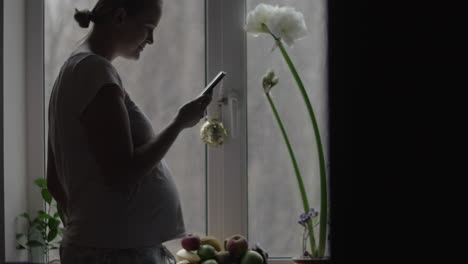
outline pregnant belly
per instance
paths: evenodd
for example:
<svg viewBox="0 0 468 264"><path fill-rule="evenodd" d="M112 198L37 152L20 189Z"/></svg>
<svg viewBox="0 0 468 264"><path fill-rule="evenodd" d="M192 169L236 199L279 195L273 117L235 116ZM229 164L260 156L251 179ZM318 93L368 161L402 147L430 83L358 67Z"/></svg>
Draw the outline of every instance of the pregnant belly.
<svg viewBox="0 0 468 264"><path fill-rule="evenodd" d="M131 206L135 210L140 210L150 215L154 215L162 212L167 208L171 208L178 207L180 203L178 192L174 183L171 178L155 170L145 177L141 183L131 202Z"/></svg>

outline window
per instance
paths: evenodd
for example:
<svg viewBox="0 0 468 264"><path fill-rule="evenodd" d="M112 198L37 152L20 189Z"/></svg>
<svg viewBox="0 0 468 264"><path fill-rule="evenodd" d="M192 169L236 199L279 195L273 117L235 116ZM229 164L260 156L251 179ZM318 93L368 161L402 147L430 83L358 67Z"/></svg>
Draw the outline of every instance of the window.
<svg viewBox="0 0 468 264"><path fill-rule="evenodd" d="M308 36L288 49L309 94L318 120L326 155L328 138L327 117L326 60L326 1L292 0L250 0L240 1L218 0L165 0L162 20L155 34L155 43L145 49L140 60L136 62L118 59L113 63L119 72L126 90L152 121L153 128L158 131L171 121L180 106L197 95L207 82L221 70L225 70L228 74L220 86L216 89L208 113L210 117L220 117L231 135L221 147L207 147L200 141L199 132L202 123L182 133L165 158L172 171L182 199L184 215L188 232L215 236L222 241L228 236L239 233L247 235L251 247L257 242L268 251L272 259L288 258L300 254L301 247L302 227L297 224L297 219L302 210L301 202L293 169L280 132L262 90L261 78L268 68L273 68L281 80L272 93L295 150L306 185L311 206L319 209L320 199L317 185L319 172L311 125L301 97L286 65L278 50L270 52L274 40L267 36L255 37L246 35L241 26L247 12L261 2L282 5L290 5L304 13L308 30ZM80 28L73 19L74 9L92 9L96 0L44 0L44 108L47 109L53 83L63 62L90 30ZM181 248L178 240L166 244L174 254ZM58 252L51 252L51 259L58 256Z"/></svg>
<svg viewBox="0 0 468 264"><path fill-rule="evenodd" d="M319 169L318 158L312 125L304 103L296 83L279 50L271 51L274 42L272 37L264 35L257 37L247 36L247 79L248 165L248 188L249 236L252 241L258 241L269 250L270 257L296 256L301 254L302 240L303 227L296 223L303 209L297 181L287 148L270 106L264 94L261 79L268 69L272 67L279 79L278 85L272 88L271 94L291 142L304 182L310 205L319 210L320 206ZM327 113L326 64L326 1L297 0L293 1L275 0L270 1L258 0L247 0L247 10L251 10L261 3L277 4L281 6L286 4L294 7L303 13L309 33L305 38L295 42L294 47L285 47L294 63L308 93L318 121L324 149L327 156Z"/></svg>

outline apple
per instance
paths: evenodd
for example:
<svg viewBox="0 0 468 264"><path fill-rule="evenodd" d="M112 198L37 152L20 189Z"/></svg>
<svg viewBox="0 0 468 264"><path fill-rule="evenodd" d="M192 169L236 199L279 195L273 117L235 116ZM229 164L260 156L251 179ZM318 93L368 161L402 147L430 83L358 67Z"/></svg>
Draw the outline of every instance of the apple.
<svg viewBox="0 0 468 264"><path fill-rule="evenodd" d="M201 244L201 241L199 236L191 233L192 234L189 234L181 240L181 244L184 249L188 251L193 251L198 250Z"/></svg>
<svg viewBox="0 0 468 264"><path fill-rule="evenodd" d="M231 254L227 251L219 251L221 252L217 252L216 255L215 260L217 260L218 264L239 264L240 261L241 260L230 255Z"/></svg>
<svg viewBox="0 0 468 264"><path fill-rule="evenodd" d="M233 235L233 236L229 238L226 244L227 252L228 250L230 254L235 257L240 257L245 253L247 252L248 248L248 243L246 239L246 238L241 235Z"/></svg>
<svg viewBox="0 0 468 264"><path fill-rule="evenodd" d="M248 250L243 256L241 259L241 260L240 264L263 264L264 262L262 255L257 252L253 250Z"/></svg>
<svg viewBox="0 0 468 264"><path fill-rule="evenodd" d="M216 251L214 247L210 245L201 245L197 252L197 254L201 259L202 260L214 259L216 255Z"/></svg>
<svg viewBox="0 0 468 264"><path fill-rule="evenodd" d="M268 252L267 252L261 247L259 243L256 243L255 247L251 249L253 250L260 254L263 258L263 264L267 264L267 259L268 261L269 256Z"/></svg>

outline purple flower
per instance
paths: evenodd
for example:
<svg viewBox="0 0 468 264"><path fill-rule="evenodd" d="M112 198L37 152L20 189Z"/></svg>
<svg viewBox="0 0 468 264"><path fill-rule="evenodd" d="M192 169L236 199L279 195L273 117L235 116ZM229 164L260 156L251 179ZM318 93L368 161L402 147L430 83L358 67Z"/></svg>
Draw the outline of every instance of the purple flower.
<svg viewBox="0 0 468 264"><path fill-rule="evenodd" d="M311 217L315 217L318 216L318 212L319 213L315 208L311 207L310 210L309 214L311 214Z"/></svg>
<svg viewBox="0 0 468 264"><path fill-rule="evenodd" d="M305 213L301 213L300 216L300 220L297 222L300 224L304 226L305 226L305 222L306 224L310 219L318 216L318 211L311 207L309 212L307 214Z"/></svg>

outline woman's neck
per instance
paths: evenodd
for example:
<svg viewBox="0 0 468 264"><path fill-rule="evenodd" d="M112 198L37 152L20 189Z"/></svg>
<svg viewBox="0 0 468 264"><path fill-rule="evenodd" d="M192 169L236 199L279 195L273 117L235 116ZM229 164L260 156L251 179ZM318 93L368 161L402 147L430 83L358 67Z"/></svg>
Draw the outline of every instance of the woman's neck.
<svg viewBox="0 0 468 264"><path fill-rule="evenodd" d="M104 32L96 32L98 29L95 28L92 32L88 39L81 45L79 49L86 50L105 58L112 62L117 56L116 48L112 40L113 38Z"/></svg>

